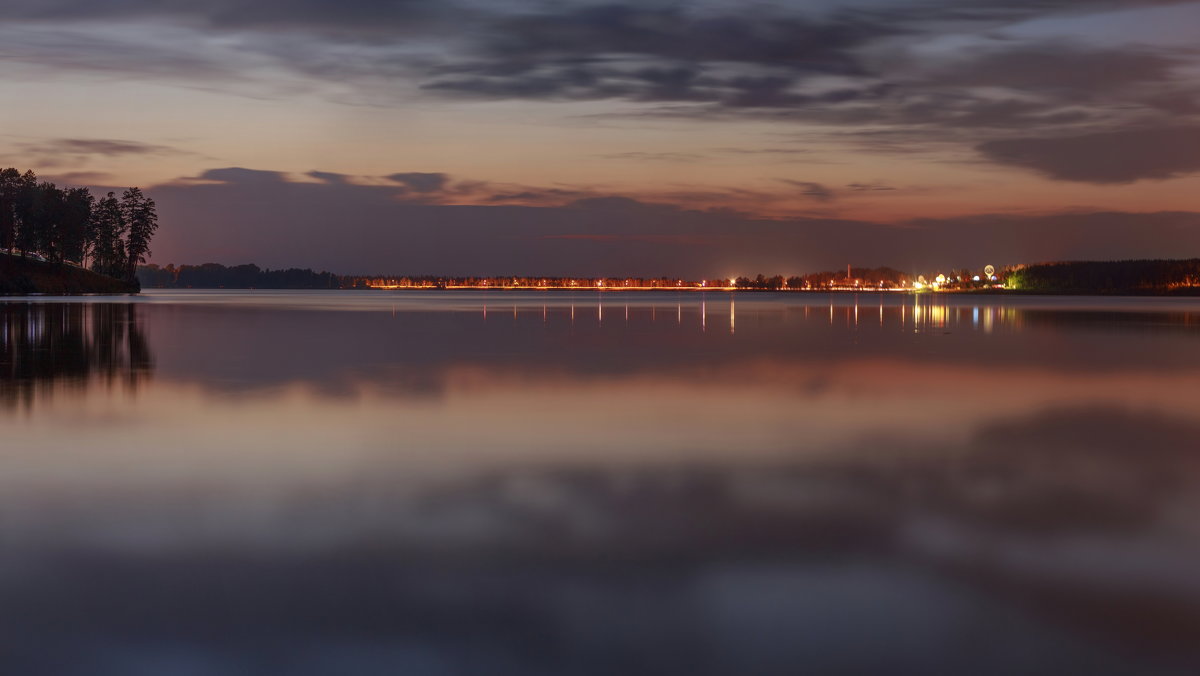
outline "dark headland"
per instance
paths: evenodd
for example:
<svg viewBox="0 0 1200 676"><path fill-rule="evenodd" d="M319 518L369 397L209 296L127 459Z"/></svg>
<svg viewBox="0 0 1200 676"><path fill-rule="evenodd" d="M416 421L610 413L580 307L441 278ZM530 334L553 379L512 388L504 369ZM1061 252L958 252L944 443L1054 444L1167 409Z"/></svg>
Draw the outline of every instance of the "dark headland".
<svg viewBox="0 0 1200 676"><path fill-rule="evenodd" d="M41 181L34 172L8 168L0 169L0 294L106 294L135 293L141 289L135 273L150 254L150 241L158 227L155 202L136 187L125 189L120 196L112 191L98 198L85 187L60 187L51 182Z"/></svg>
<svg viewBox="0 0 1200 676"><path fill-rule="evenodd" d="M121 294L138 292L141 286L135 281L122 280L69 264L58 264L39 261L31 258L22 258L18 255L8 255L0 252L0 295L40 294L53 295L97 294Z"/></svg>

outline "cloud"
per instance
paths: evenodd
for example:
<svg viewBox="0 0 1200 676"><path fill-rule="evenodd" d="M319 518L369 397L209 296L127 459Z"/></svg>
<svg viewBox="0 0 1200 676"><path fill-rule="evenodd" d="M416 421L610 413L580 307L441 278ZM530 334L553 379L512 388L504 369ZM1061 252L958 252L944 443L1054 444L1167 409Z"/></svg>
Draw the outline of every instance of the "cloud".
<svg viewBox="0 0 1200 676"><path fill-rule="evenodd" d="M26 144L23 147L31 151L46 153L61 153L75 155L96 155L108 157L124 155L147 155L182 154L186 152L169 146L144 143L135 141L108 139L61 138Z"/></svg>
<svg viewBox="0 0 1200 676"><path fill-rule="evenodd" d="M398 183L402 184L413 191L420 193L431 193L441 191L446 187L449 177L443 173L408 172L391 174L387 178Z"/></svg>
<svg viewBox="0 0 1200 676"><path fill-rule="evenodd" d="M796 273L854 265L890 265L902 270L1051 260L1172 257L1182 250L1200 250L1200 213L1150 213L1090 212L1037 215L982 215L891 224L830 218L759 218L726 210L690 208L686 205L709 203L680 193L672 203L662 194L653 203L630 195L606 195L553 188L532 189L530 195L511 195L518 205L489 199L488 184L446 178L452 194L458 185L483 186L466 204L405 199L406 186L289 182L281 172L228 168L204 172L205 181L181 181L148 190L158 202L162 226L154 245L156 262L253 262L270 267L310 267L343 273L613 275L668 275L698 277L761 272ZM820 194L826 186L794 182L791 187ZM737 196L753 203L772 195L746 194Z"/></svg>
<svg viewBox="0 0 1200 676"><path fill-rule="evenodd" d="M50 3L33 0L14 0L4 4L7 19L33 22L166 20L224 30L258 29L268 31L306 29L317 31L337 31L367 34L389 33L419 29L415 24L423 19L438 16L448 4L431 0L392 0L384 2L373 0L261 0L252 4L233 0L123 0L119 2L100 3L83 0L60 0Z"/></svg>
<svg viewBox="0 0 1200 676"><path fill-rule="evenodd" d="M310 177L315 178L325 183L334 184L346 184L350 182L351 177L345 174L330 172L318 171L314 170L305 174Z"/></svg>
<svg viewBox="0 0 1200 676"><path fill-rule="evenodd" d="M36 167L47 168L76 167L92 158L112 158L132 156L151 156L190 155L194 153L169 146L135 141L114 139L56 138L15 144L16 154L26 157L25 162ZM91 172L74 171L70 174L82 176Z"/></svg>
<svg viewBox="0 0 1200 676"><path fill-rule="evenodd" d="M230 167L206 170L196 178L206 181L214 181L231 184L287 183L287 174L283 172L250 169L238 167Z"/></svg>
<svg viewBox="0 0 1200 676"><path fill-rule="evenodd" d="M0 54L10 66L6 71L6 77L21 77L21 66L32 68L39 81L46 72L67 72L107 76L148 77L189 84L218 82L230 86L247 78L235 65L238 60L194 30L170 25L128 26L105 23L85 26L69 21L37 23L19 22L6 15L6 21L0 25Z"/></svg>
<svg viewBox="0 0 1200 676"><path fill-rule="evenodd" d="M915 0L907 3L881 3L862 10L871 14L878 20L888 20L898 22L922 21L939 23L948 21L980 23L990 25L1003 25L1030 20L1034 18L1095 13L1160 5L1183 4L1193 0Z"/></svg>
<svg viewBox="0 0 1200 676"><path fill-rule="evenodd" d="M801 194L806 197L819 202L829 202L834 200L834 194L830 189L820 183L799 181L787 179L781 179L784 183L801 189Z"/></svg>
<svg viewBox="0 0 1200 676"><path fill-rule="evenodd" d="M719 12L715 18L689 17L684 27L668 25L682 15L674 4L649 1L642 5L522 2L492 3L435 0L263 0L251 4L235 0L128 0L100 3L83 0L10 0L5 3L6 19L24 21L121 21L153 19L169 20L227 30L271 30L358 31L364 34L423 30L428 21L476 16L503 16L508 27L521 27L521 37L538 37L540 45L553 46L573 39L610 40L615 32L632 28L626 44L636 44L661 35L674 36L673 52L686 53L704 47L702 38L720 37L722 28L737 29L745 24L722 22ZM842 13L861 21L869 18L896 23L927 21L1011 22L1049 15L1093 12L1188 2L1184 0L916 0L901 2L872 0L846 0L835 5ZM778 36L791 28L785 24L777 32L763 31L756 34L766 43L757 49L739 39L715 48L732 57L770 49L783 55L804 49ZM724 9L740 7L731 1ZM720 3L707 3L707 7L721 7ZM847 20L849 31L855 22Z"/></svg>
<svg viewBox="0 0 1200 676"><path fill-rule="evenodd" d="M1139 47L1113 48L1098 48L1075 44L1049 43L1007 45L1003 43L933 72L930 79L942 85L977 87L1002 87L1023 90L1048 90L1054 92L1100 92L1171 81L1173 70L1183 64L1183 60L1174 55Z"/></svg>
<svg viewBox="0 0 1200 676"><path fill-rule="evenodd" d="M800 7L783 3L748 11L734 2L483 2L274 0L248 4L225 0L102 3L19 1L6 6L7 25L0 28L0 58L50 69L162 80L259 96L287 96L302 90L337 91L340 102L378 102L400 106L418 88L427 96L490 100L623 102L598 115L645 115L794 126L833 145L850 141L854 150L977 149L984 160L1032 168L1055 178L1115 183L1177 175L1191 170L1186 156L1154 164L1153 158L1103 172L1044 155L1037 149L1058 141L1070 154L1149 125L1179 128L1196 124L1200 105L1187 72L1198 60L1194 52L1147 46L1088 43L1086 30L1070 41L1051 42L1004 31L1018 22L1163 4L1114 0L962 0L854 0ZM127 141L59 139L62 143L91 143L76 150L99 156L172 151L166 147ZM451 189L443 175L418 173L391 179L427 201ZM615 159L682 162L724 151L618 154ZM548 194L540 188L524 186L493 190L497 202ZM944 37L952 47L929 47ZM1140 150L1121 150L1137 161Z"/></svg>
<svg viewBox="0 0 1200 676"><path fill-rule="evenodd" d="M78 171L53 174L43 174L38 177L42 180L59 184L63 184L79 186L112 185L114 177L111 173L104 172Z"/></svg>
<svg viewBox="0 0 1200 676"><path fill-rule="evenodd" d="M658 152L631 151L599 155L603 158L623 160L678 163L679 162L693 162L705 159L706 155L699 153L677 152Z"/></svg>
<svg viewBox="0 0 1200 676"><path fill-rule="evenodd" d="M587 190L556 188L527 188L506 192L498 192L487 196L486 202L493 203L514 203L530 205L562 204L588 198L595 195Z"/></svg>
<svg viewBox="0 0 1200 676"><path fill-rule="evenodd" d="M93 3L75 0L47 3L26 0L5 6L11 26L0 38L3 57L60 70L98 71L208 82L256 96L287 96L286 86L247 87L257 72L283 70L301 77L288 87L339 87L341 101L382 100L421 86L427 93L482 99L567 100L623 100L648 106L677 105L667 113L717 118L775 116L778 120L850 126L891 125L994 129L1060 126L1126 114L1131 108L1195 112L1196 103L1174 71L1195 57L1141 47L1099 47L1083 44L1031 43L985 33L999 26L1049 16L1105 11L1148 4L1118 1L999 0L907 0L901 3L857 0L802 9L777 4L748 13L732 2L680 3L544 3L522 0L506 3L442 3L426 0L329 2L323 1L240 3L229 0ZM952 53L925 54L914 48L948 32L971 37ZM981 87L1003 90L1002 94L978 92Z"/></svg>
<svg viewBox="0 0 1200 676"><path fill-rule="evenodd" d="M487 39L466 48L467 58L433 70L425 89L485 98L591 99L626 99L645 102L715 102L726 106L750 108L798 105L825 95L798 91L806 79L817 75L859 76L868 75L854 50L874 40L898 32L894 26L829 17L815 18L779 12L686 11L682 6L660 7L614 3L533 13L498 19ZM872 90L850 86L832 95L840 97L861 97Z"/></svg>
<svg viewBox="0 0 1200 676"><path fill-rule="evenodd" d="M128 140L75 138L51 138L34 141L16 142L11 147L9 162L31 167L40 174L47 174L46 170L54 172L59 180L72 183L71 176L85 181L87 176L98 177L101 172L82 168L94 159L108 160L127 157L150 157L180 155L196 155L191 152L169 146Z"/></svg>
<svg viewBox="0 0 1200 676"><path fill-rule="evenodd" d="M715 152L733 155L810 155L815 151L810 149L798 148L750 148L723 147L712 150Z"/></svg>
<svg viewBox="0 0 1200 676"><path fill-rule="evenodd" d="M1121 184L1146 179L1169 179L1200 171L1200 126L1181 126L1177 127L1148 128L1058 137L1028 137L988 141L977 146L978 151L994 162L1033 170L1054 179L1102 184Z"/></svg>
<svg viewBox="0 0 1200 676"><path fill-rule="evenodd" d="M423 86L426 90L485 99L589 100L620 99L644 103L676 103L709 104L728 109L788 108L817 103L878 97L879 88L844 88L830 93L808 94L799 90L804 80L796 74L740 73L730 69L704 65L653 65L618 63L583 64L568 62L539 64L521 72L499 76L472 74L465 77L436 78ZM698 108L692 113L704 113L706 109Z"/></svg>
<svg viewBox="0 0 1200 676"><path fill-rule="evenodd" d="M505 59L507 64L519 64L521 60L594 56L600 54L646 55L683 62L724 62L780 65L798 70L845 73L859 72L859 66L848 50L872 38L894 33L894 29L863 23L830 19L821 21L765 12L698 13L685 11L680 7L657 8L652 6L612 4L567 8L563 11L517 16L499 23L501 30L491 35L482 49L487 56Z"/></svg>

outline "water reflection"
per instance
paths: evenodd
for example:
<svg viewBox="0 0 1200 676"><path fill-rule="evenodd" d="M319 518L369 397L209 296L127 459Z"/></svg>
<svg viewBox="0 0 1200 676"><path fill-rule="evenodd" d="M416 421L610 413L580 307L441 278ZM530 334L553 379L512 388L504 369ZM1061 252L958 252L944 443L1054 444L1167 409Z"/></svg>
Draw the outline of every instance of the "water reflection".
<svg viewBox="0 0 1200 676"><path fill-rule="evenodd" d="M103 379L0 422L0 668L6 673L102 674L173 673L257 674L964 673L1185 674L1200 663L1200 539L1193 516L1200 503L1200 350L1196 308L1080 307L861 297L794 301L749 294L733 299L644 295L587 300L531 295L412 307L383 302L348 311L325 305L153 302L110 307L123 355L137 333L156 363L137 398L115 402ZM706 331L706 313L727 311L731 330Z"/></svg>
<svg viewBox="0 0 1200 676"><path fill-rule="evenodd" d="M133 389L153 370L153 359L138 317L139 308L132 304L44 304L0 303L0 407L11 409L22 405L29 406L37 399L64 390L82 390L92 383L101 383L108 387L122 386Z"/></svg>

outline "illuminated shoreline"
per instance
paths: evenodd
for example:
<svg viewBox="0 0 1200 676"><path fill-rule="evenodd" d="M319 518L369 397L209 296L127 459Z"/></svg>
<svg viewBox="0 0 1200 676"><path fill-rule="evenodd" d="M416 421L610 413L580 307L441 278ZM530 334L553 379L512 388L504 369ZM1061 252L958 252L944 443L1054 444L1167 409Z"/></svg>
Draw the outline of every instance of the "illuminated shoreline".
<svg viewBox="0 0 1200 676"><path fill-rule="evenodd" d="M615 286L586 286L474 285L367 285L356 287L361 290L402 290L425 291L429 290L530 291L599 291L603 292L646 291L729 292L827 293L831 292L848 293L973 293L1006 291L1003 286L980 289L942 289L902 287L857 287L761 289L730 286Z"/></svg>

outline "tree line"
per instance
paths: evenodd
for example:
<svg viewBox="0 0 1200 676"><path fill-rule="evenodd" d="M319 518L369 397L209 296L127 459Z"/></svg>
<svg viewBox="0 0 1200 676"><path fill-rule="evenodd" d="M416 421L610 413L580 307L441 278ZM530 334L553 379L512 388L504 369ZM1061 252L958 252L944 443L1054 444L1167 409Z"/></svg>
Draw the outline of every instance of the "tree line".
<svg viewBox="0 0 1200 676"><path fill-rule="evenodd" d="M230 266L212 263L199 265L159 266L154 264L139 266L137 270L137 278L143 288L249 288L268 289L339 289L342 285L342 278L329 272L316 272L310 269L293 268L277 270L263 269L253 264Z"/></svg>
<svg viewBox="0 0 1200 676"><path fill-rule="evenodd" d="M27 258L32 256L54 264L70 263L109 276L131 281L135 279L138 265L144 262L150 253L150 241L158 227L155 202L136 187L128 188L118 197L113 191L98 199L86 188L61 188L50 182L40 181L33 171L21 172L13 167L0 170L0 249Z"/></svg>
<svg viewBox="0 0 1200 676"><path fill-rule="evenodd" d="M857 285L863 287L894 288L911 282L912 276L889 267L869 268L858 267L848 271L844 270L819 272L798 276L785 277L781 275L769 277L759 274L755 277L737 277L732 285L739 289L772 290L822 290Z"/></svg>
<svg viewBox="0 0 1200 676"><path fill-rule="evenodd" d="M1200 293L1200 259L1172 260L1083 261L1048 263L1025 266L1016 269L1008 277L1008 287L1018 290L1042 293L1090 293L1113 294L1168 293Z"/></svg>

